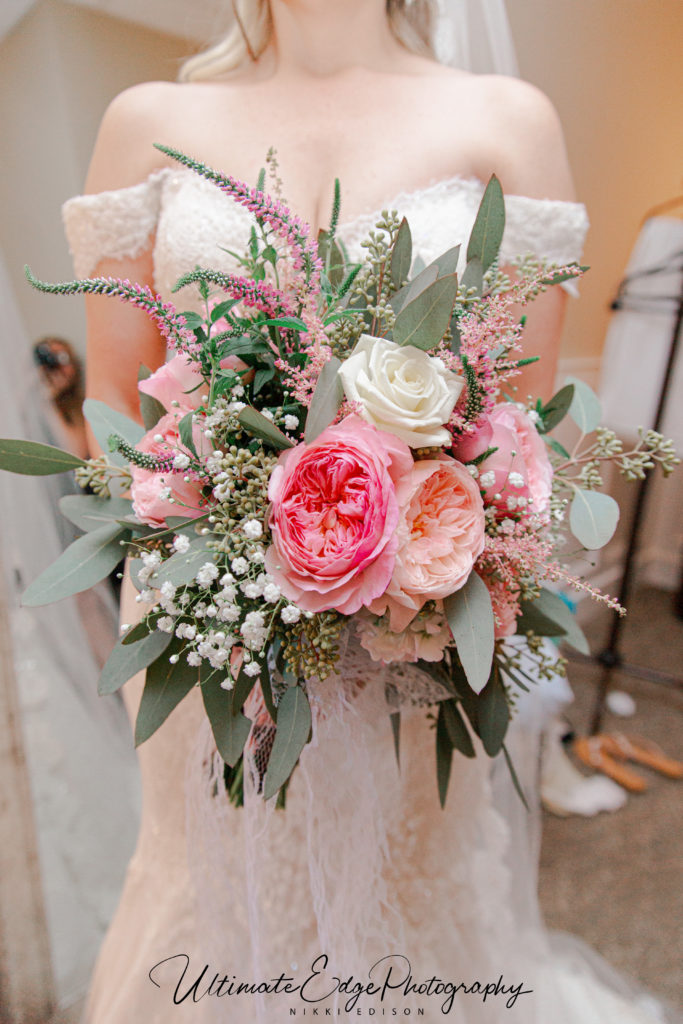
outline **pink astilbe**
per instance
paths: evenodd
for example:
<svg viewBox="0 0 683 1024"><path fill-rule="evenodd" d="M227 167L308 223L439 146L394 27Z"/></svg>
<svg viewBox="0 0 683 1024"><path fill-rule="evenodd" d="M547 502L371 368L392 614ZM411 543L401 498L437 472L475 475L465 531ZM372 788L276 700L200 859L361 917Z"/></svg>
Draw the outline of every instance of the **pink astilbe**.
<svg viewBox="0 0 683 1024"><path fill-rule="evenodd" d="M311 351L306 365L302 367L295 366L282 359L276 360L275 365L282 375L283 385L294 400L306 407L310 406L315 388L322 369L331 357L331 349L326 345L321 345Z"/></svg>

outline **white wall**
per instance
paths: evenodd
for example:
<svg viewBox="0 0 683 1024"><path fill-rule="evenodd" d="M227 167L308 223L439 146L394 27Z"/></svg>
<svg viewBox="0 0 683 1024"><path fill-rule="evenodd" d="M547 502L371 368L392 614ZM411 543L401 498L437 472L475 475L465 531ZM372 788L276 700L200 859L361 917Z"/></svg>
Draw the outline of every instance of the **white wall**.
<svg viewBox="0 0 683 1024"><path fill-rule="evenodd" d="M188 43L58 0L44 0L33 8L0 43L0 126L3 140L0 185L0 239L17 299L31 339L47 333L62 334L83 348L84 326L81 300L43 296L32 291L23 278L23 267L27 262L38 276L53 281L70 279L73 272L61 226L60 209L63 200L81 191L99 121L110 99L127 86L148 79L175 79L179 60L188 52Z"/></svg>

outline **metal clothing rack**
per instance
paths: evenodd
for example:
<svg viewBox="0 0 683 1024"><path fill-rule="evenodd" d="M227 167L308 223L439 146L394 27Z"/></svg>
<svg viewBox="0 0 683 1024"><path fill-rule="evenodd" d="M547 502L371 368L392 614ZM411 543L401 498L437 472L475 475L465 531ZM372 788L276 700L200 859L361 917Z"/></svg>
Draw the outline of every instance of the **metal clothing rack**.
<svg viewBox="0 0 683 1024"><path fill-rule="evenodd" d="M623 279L611 307L612 310L651 311L664 308L666 303L674 306L675 314L665 371L662 380L652 429L659 431L662 425L680 342L683 324L683 276L679 295L633 295L629 288L636 280L664 273L683 272L683 250L671 257L666 263L639 271ZM590 729L593 735L601 730L606 700L615 671L664 685L683 687L683 678L624 661L619 647L625 623L623 617L614 612L606 646L594 659L603 669L598 685ZM620 605L627 606L634 581L635 561L652 475L647 473L645 478L639 482L637 496L629 532L618 599ZM683 578L676 605L678 614L683 618Z"/></svg>

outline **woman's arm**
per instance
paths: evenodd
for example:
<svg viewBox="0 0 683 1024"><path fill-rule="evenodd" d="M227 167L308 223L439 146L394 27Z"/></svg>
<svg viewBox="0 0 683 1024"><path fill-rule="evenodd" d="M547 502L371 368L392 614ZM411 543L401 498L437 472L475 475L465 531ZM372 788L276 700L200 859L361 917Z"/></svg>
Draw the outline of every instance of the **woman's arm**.
<svg viewBox="0 0 683 1024"><path fill-rule="evenodd" d="M486 164L499 175L505 194L574 202L575 194L561 124L553 106L546 96L533 86L519 80L493 76L484 81L487 108L494 111L494 123ZM547 400L553 394L561 339L568 295L562 287L555 286L539 296L528 308L518 310L518 314L528 316L524 337L524 356L540 356L539 361L525 368L519 377L514 379L519 400L525 400L528 394Z"/></svg>
<svg viewBox="0 0 683 1024"><path fill-rule="evenodd" d="M118 299L100 296L86 296L87 343L86 368L86 396L104 402L134 419L140 420L137 381L138 371L141 363L153 370L164 362L166 349L165 343L155 326L145 313ZM86 193L94 193L127 187L144 181L152 171L163 165L163 158L152 146L157 111L167 83L151 83L128 90L116 98L107 110L98 135L86 183ZM153 288L153 238L147 249L135 259L102 259L95 268L94 275L120 278ZM89 444L94 454L100 449L89 431Z"/></svg>

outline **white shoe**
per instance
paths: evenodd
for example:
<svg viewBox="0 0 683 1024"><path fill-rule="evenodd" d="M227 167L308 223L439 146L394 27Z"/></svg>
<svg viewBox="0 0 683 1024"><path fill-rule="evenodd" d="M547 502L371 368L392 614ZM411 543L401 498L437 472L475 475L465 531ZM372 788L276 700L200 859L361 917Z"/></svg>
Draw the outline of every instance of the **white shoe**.
<svg viewBox="0 0 683 1024"><path fill-rule="evenodd" d="M559 718L551 721L544 735L541 759L541 797L543 805L548 811L560 816L578 815L593 816L604 811L614 812L624 806L627 799L627 792L614 781L599 774L587 777L577 770L566 754L561 738L567 728Z"/></svg>

